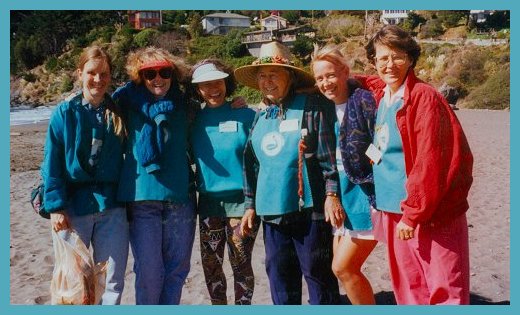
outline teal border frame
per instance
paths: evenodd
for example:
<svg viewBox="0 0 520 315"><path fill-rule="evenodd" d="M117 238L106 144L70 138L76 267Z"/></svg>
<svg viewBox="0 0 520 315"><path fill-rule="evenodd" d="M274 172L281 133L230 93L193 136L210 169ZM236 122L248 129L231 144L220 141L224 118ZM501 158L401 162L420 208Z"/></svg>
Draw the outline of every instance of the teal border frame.
<svg viewBox="0 0 520 315"><path fill-rule="evenodd" d="M157 0L153 1L141 0L92 0L83 2L67 0L1 0L0 5L0 44L0 67L1 71L0 82L0 109L0 183L0 201L4 209L0 217L0 314L62 314L71 313L76 315L85 314L170 314L174 313L183 314L243 314L259 315L268 313L283 314L390 314L394 313L405 314L507 314L518 313L517 300L517 271L511 267L510 278L510 297L511 305L461 306L282 306L257 305L248 307L183 305L179 306L135 306L129 305L108 307L94 306L87 307L75 306L68 307L31 305L10 305L10 294L9 243L10 237L9 202L10 188L9 113L9 50L10 10L38 9L61 10L165 9L177 10L203 9L213 10L232 9L254 10L263 9L277 9L282 10L299 9L350 9L354 10L407 9L435 10L446 9L499 9L511 11L511 83L519 82L518 49L518 11L513 0L452 0L422 1L398 0L390 1L378 0L364 1L342 0L313 1L309 0L221 0ZM511 226L510 266L515 266L518 261L517 245L514 241L519 233L514 229L518 215L510 210ZM510 134L515 135L518 131L519 111L515 107L519 97L519 91L511 87L511 121ZM510 191L518 191L518 166L511 162ZM510 161L517 161L518 140L511 136ZM520 194L511 194L511 210L518 204Z"/></svg>

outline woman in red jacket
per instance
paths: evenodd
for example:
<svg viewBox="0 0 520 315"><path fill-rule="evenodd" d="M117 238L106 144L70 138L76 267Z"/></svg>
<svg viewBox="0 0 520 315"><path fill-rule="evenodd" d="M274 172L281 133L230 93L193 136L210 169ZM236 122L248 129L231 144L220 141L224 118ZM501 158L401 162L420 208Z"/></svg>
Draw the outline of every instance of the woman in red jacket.
<svg viewBox="0 0 520 315"><path fill-rule="evenodd" d="M398 304L469 304L469 266L468 231L465 213L469 207L467 197L472 181L473 158L468 143L458 119L445 100L433 87L419 80L413 71L420 54L420 47L409 34L396 26L385 26L372 38L366 47L367 56L377 69L378 77L358 77L366 87L373 91L379 103L373 145L366 151L373 163L377 211L373 217L380 240L387 243L392 284Z"/></svg>

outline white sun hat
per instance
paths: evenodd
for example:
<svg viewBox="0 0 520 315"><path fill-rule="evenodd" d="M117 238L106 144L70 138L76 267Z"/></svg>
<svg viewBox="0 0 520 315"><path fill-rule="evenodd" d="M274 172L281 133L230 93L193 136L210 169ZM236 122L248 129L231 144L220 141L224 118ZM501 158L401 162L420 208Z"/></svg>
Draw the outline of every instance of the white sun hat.
<svg viewBox="0 0 520 315"><path fill-rule="evenodd" d="M201 65L194 70L192 77L192 83L198 83L216 80L220 79L224 79L230 75L217 69L215 65L212 63L207 63Z"/></svg>

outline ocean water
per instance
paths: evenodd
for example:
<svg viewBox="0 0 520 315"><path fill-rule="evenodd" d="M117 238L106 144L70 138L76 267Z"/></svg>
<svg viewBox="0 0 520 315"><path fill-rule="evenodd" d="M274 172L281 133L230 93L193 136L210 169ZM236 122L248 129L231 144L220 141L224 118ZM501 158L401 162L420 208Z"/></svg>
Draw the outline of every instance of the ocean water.
<svg viewBox="0 0 520 315"><path fill-rule="evenodd" d="M33 107L27 105L23 105L10 109L10 125L20 125L37 123L49 120L50 116L56 105L41 106L33 108Z"/></svg>

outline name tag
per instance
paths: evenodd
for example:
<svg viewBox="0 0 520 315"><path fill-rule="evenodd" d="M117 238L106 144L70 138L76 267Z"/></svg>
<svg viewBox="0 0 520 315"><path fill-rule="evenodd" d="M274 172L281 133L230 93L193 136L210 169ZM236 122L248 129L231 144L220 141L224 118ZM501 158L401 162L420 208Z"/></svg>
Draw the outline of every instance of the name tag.
<svg viewBox="0 0 520 315"><path fill-rule="evenodd" d="M297 131L299 128L299 120L297 119L287 119L289 120L285 120L281 121L279 128L279 132L281 133L293 131Z"/></svg>
<svg viewBox="0 0 520 315"><path fill-rule="evenodd" d="M219 132L224 133L228 133L237 132L238 128L238 124L237 121L227 121L223 122L220 122L219 125Z"/></svg>
<svg viewBox="0 0 520 315"><path fill-rule="evenodd" d="M370 144L370 145L365 153L370 159L374 164L378 164L380 161L382 157L382 154L380 150L372 144Z"/></svg>

